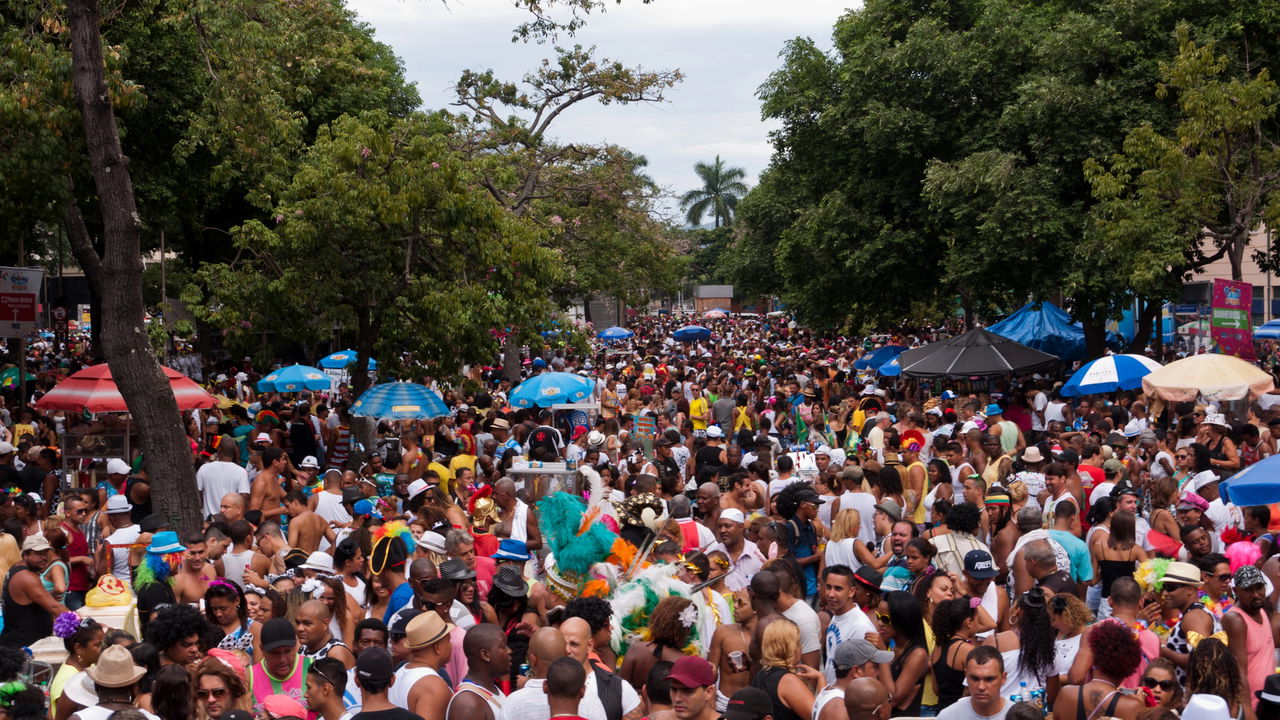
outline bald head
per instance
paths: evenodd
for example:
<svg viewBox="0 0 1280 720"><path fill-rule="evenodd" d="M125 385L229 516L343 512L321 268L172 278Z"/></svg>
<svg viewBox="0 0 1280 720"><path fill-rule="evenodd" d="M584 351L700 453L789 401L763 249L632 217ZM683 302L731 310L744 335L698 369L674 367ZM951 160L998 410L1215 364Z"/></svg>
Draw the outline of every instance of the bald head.
<svg viewBox="0 0 1280 720"><path fill-rule="evenodd" d="M720 493L718 484L712 482L705 482L699 486L698 491L699 494L705 494L709 496L714 496L718 497Z"/></svg>
<svg viewBox="0 0 1280 720"><path fill-rule="evenodd" d="M889 693L883 684L877 679L869 677L862 677L852 680L845 691L845 702L846 710L849 720L876 720L875 709L890 702Z"/></svg>
<svg viewBox="0 0 1280 720"><path fill-rule="evenodd" d="M528 653L532 673L534 678L540 678L544 676L547 667L556 660L566 656L566 644L565 639L561 632L553 627L544 627L535 631L529 640Z"/></svg>
<svg viewBox="0 0 1280 720"><path fill-rule="evenodd" d="M298 608L297 614L305 614L311 617L327 622L330 618L331 614L329 608L323 601L316 599L304 601Z"/></svg>
<svg viewBox="0 0 1280 720"><path fill-rule="evenodd" d="M412 582L416 582L438 578L438 569L432 560L425 558L418 558L411 563L408 579Z"/></svg>
<svg viewBox="0 0 1280 720"><path fill-rule="evenodd" d="M227 518L228 522L243 519L244 515L245 505L243 496L238 493L228 493L221 498L219 507L221 514Z"/></svg>
<svg viewBox="0 0 1280 720"><path fill-rule="evenodd" d="M566 655L575 659L586 667L591 647L591 628L587 621L577 616L566 620L560 625L560 632L565 641L565 651Z"/></svg>
<svg viewBox="0 0 1280 720"><path fill-rule="evenodd" d="M498 626L490 623L481 623L467 629L463 643L463 650L469 665L474 667L482 664L486 661L481 651L491 651L506 644L505 634Z"/></svg>

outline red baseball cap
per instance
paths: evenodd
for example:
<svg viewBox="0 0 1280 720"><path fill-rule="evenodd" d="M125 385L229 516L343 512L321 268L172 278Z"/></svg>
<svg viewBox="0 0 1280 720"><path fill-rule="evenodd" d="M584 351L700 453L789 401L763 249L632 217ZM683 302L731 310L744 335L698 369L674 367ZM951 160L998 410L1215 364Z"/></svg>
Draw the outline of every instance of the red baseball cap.
<svg viewBox="0 0 1280 720"><path fill-rule="evenodd" d="M678 659L673 665L667 677L671 681L687 688L698 688L712 686L715 682L715 674L713 666L704 658L693 656L685 656Z"/></svg>

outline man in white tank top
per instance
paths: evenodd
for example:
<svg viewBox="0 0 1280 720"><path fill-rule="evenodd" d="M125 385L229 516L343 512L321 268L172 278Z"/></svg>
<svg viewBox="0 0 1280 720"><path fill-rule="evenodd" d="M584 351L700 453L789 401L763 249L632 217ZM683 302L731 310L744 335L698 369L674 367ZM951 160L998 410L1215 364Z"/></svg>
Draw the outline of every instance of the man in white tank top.
<svg viewBox="0 0 1280 720"><path fill-rule="evenodd" d="M109 572L127 586L131 588L131 568L134 563L133 558L141 558L141 547L131 547L137 543L142 529L131 521L132 506L124 495L116 495L108 498L106 509L107 517L112 531L99 546L96 564L99 576Z"/></svg>
<svg viewBox="0 0 1280 720"><path fill-rule="evenodd" d="M836 648L832 659L835 669L835 681L827 685L815 696L811 720L843 720L845 710L843 701L846 689L853 680L862 677L878 677L877 663L890 663L893 657L891 652L878 650L871 642L861 638L844 640ZM730 709L735 699L746 690L737 692L730 701ZM770 702L769 697L765 695L766 702ZM840 700L832 705L831 700Z"/></svg>
<svg viewBox="0 0 1280 720"><path fill-rule="evenodd" d="M353 518L342 503L342 472L335 469L330 469L323 475L324 487L322 491L313 493L310 498L309 506L311 510L331 524L338 524L345 525L351 523Z"/></svg>
<svg viewBox="0 0 1280 720"><path fill-rule="evenodd" d="M222 555L223 577L245 588L244 571L255 554L252 546L253 528L247 521L241 519L232 522L227 526L232 546Z"/></svg>
<svg viewBox="0 0 1280 720"><path fill-rule="evenodd" d="M454 626L445 622L437 612L424 612L411 619L406 629L405 647L410 650L409 661L395 673L395 682L388 691L387 698L393 705L406 709L421 716L429 715L438 716L438 708L448 704L452 695L450 688L439 672L450 658L452 649L450 634Z"/></svg>

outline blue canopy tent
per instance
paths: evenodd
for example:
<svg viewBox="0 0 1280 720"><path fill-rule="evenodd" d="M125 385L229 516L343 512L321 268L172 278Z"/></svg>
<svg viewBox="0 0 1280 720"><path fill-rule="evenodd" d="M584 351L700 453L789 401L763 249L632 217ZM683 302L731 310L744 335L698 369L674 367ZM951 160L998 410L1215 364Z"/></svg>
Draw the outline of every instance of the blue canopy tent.
<svg viewBox="0 0 1280 720"><path fill-rule="evenodd" d="M895 358L908 348L900 345L887 345L876 349L866 354L854 362L855 369L860 370L873 370L878 368Z"/></svg>
<svg viewBox="0 0 1280 720"><path fill-rule="evenodd" d="M1082 359L1086 353L1086 344L1083 330L1071 320L1067 313L1052 303L1045 301L1038 304L1028 303L1007 318L987 328L992 333L1066 360Z"/></svg>

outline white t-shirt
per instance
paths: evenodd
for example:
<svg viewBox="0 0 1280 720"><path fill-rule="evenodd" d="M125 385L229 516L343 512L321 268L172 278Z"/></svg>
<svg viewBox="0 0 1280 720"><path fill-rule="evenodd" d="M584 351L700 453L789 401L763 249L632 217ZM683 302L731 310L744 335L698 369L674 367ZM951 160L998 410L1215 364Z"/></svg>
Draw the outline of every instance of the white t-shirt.
<svg viewBox="0 0 1280 720"><path fill-rule="evenodd" d="M803 601L797 601L781 615L797 625L800 634L801 653L817 652L822 649L820 626L820 620L815 610Z"/></svg>
<svg viewBox="0 0 1280 720"><path fill-rule="evenodd" d="M548 698L543 687L545 680L531 678L526 681L525 686L509 695L503 703L500 717L494 720L545 720L550 717L550 712Z"/></svg>
<svg viewBox="0 0 1280 720"><path fill-rule="evenodd" d="M1168 451L1160 450L1153 460L1150 467L1150 471L1152 479L1159 479L1170 476L1170 473L1161 462L1162 459L1168 462L1169 467L1176 467L1175 458Z"/></svg>
<svg viewBox="0 0 1280 720"><path fill-rule="evenodd" d="M1055 400L1047 403L1044 410L1046 424L1055 421L1066 423L1065 410L1067 404L1063 402Z"/></svg>
<svg viewBox="0 0 1280 720"><path fill-rule="evenodd" d="M799 482L804 482L803 479L793 474L793 475L784 479L777 479L770 481L768 488L770 498L775 496L789 485Z"/></svg>
<svg viewBox="0 0 1280 720"><path fill-rule="evenodd" d="M128 587L131 587L131 575L129 562L130 548L112 548L111 573ZM103 540L110 545L127 545L136 542L141 533L140 526L135 524L115 530Z"/></svg>
<svg viewBox="0 0 1280 720"><path fill-rule="evenodd" d="M823 671L828 683L834 683L835 679L834 653L839 644L845 640L863 638L869 633L876 633L876 627L856 603L848 612L832 617L827 629L824 642L825 656Z"/></svg>
<svg viewBox="0 0 1280 720"><path fill-rule="evenodd" d="M963 697L937 714L940 720L1003 720L1012 705L1006 698L1000 698L1001 709L992 715L981 715L971 707L971 697Z"/></svg>
<svg viewBox="0 0 1280 720"><path fill-rule="evenodd" d="M844 565L855 571L862 565L857 559L853 547L858 538L846 538L841 540L828 542L824 553L825 567L831 567L835 565Z"/></svg>
<svg viewBox="0 0 1280 720"><path fill-rule="evenodd" d="M1090 506L1096 505L1101 498L1109 496L1116 484L1108 481L1099 484L1094 487L1089 497Z"/></svg>
<svg viewBox="0 0 1280 720"><path fill-rule="evenodd" d="M1042 392L1037 392L1034 397L1032 408L1032 431L1044 431L1045 425L1041 418L1041 413L1045 414L1045 419L1047 420L1047 412L1048 400L1046 394Z"/></svg>
<svg viewBox="0 0 1280 720"><path fill-rule="evenodd" d="M203 508L205 516L210 516L220 512L220 501L225 495L233 493L250 493L250 485L246 469L234 463L221 461L214 461L202 465L196 475L197 486L203 496Z"/></svg>

